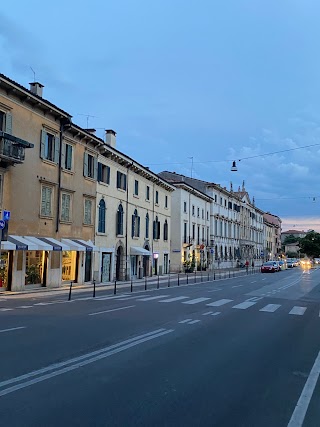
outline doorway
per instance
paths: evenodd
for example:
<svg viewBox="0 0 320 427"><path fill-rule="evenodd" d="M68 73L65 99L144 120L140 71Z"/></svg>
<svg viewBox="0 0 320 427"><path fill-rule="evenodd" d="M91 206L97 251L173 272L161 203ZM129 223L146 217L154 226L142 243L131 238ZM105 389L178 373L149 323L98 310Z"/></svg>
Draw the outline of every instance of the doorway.
<svg viewBox="0 0 320 427"><path fill-rule="evenodd" d="M123 250L122 246L119 246L116 253L116 280L122 280L123 275L122 266Z"/></svg>
<svg viewBox="0 0 320 427"><path fill-rule="evenodd" d="M85 282L87 282L91 281L91 275L92 257L92 252L90 251L86 251L85 268Z"/></svg>
<svg viewBox="0 0 320 427"><path fill-rule="evenodd" d="M102 257L101 274L101 281L102 283L106 283L110 281L111 265L111 253L104 253L106 252L102 253Z"/></svg>

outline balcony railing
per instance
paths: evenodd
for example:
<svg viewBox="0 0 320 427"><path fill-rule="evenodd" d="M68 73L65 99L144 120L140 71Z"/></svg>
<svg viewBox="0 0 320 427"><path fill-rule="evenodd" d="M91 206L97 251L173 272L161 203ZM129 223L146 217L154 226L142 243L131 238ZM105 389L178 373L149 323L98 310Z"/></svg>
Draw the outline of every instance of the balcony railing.
<svg viewBox="0 0 320 427"><path fill-rule="evenodd" d="M20 163L24 162L25 158L25 148L32 148L34 145L22 139L12 135L4 132L0 132L0 160L4 163L11 164Z"/></svg>

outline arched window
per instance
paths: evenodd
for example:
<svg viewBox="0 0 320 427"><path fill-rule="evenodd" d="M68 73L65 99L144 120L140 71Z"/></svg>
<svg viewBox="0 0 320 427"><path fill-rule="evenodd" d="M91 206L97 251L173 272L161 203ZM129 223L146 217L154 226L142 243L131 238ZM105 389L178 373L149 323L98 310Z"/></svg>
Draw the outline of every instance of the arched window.
<svg viewBox="0 0 320 427"><path fill-rule="evenodd" d="M99 203L98 218L98 232L103 233L105 233L105 228L106 210L106 205L104 199L101 199Z"/></svg>
<svg viewBox="0 0 320 427"><path fill-rule="evenodd" d="M146 229L145 234L146 239L150 238L149 237L149 215L147 212L145 220L145 225Z"/></svg>
<svg viewBox="0 0 320 427"><path fill-rule="evenodd" d="M166 219L164 223L163 234L163 240L166 241L168 240L168 224Z"/></svg>
<svg viewBox="0 0 320 427"><path fill-rule="evenodd" d="M160 239L160 221L158 221L158 217L157 215L153 223L153 239L157 240Z"/></svg>
<svg viewBox="0 0 320 427"><path fill-rule="evenodd" d="M123 235L123 208L121 203L118 208L117 215L116 232L117 235Z"/></svg>
<svg viewBox="0 0 320 427"><path fill-rule="evenodd" d="M233 255L232 248L230 245L229 250L229 259L232 260L233 259Z"/></svg>
<svg viewBox="0 0 320 427"><path fill-rule="evenodd" d="M137 208L136 210L135 208L134 213L132 216L132 237L139 237L140 235L140 218L138 215Z"/></svg>
<svg viewBox="0 0 320 427"><path fill-rule="evenodd" d="M218 247L219 246L215 245L214 253L215 257L215 260L218 260L219 255L218 252Z"/></svg>

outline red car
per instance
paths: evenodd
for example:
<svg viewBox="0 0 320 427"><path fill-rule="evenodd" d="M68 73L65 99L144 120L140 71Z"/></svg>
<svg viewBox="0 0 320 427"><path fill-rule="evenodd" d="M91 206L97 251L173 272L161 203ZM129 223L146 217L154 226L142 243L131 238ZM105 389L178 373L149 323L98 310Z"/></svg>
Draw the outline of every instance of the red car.
<svg viewBox="0 0 320 427"><path fill-rule="evenodd" d="M265 273L269 272L273 273L280 270L279 269L277 263L274 261L267 261L269 262L265 262L261 267L261 273Z"/></svg>

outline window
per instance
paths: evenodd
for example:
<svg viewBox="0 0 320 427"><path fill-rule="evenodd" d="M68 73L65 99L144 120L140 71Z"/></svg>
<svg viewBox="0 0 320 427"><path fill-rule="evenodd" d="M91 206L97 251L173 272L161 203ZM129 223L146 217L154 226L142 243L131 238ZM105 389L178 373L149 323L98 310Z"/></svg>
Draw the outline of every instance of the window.
<svg viewBox="0 0 320 427"><path fill-rule="evenodd" d="M192 238L194 241L195 237L195 224L192 224Z"/></svg>
<svg viewBox="0 0 320 427"><path fill-rule="evenodd" d="M168 208L168 197L166 194L165 199L165 208Z"/></svg>
<svg viewBox="0 0 320 427"><path fill-rule="evenodd" d="M160 221L158 221L158 217L156 215L155 221L153 223L153 239L157 240L160 239Z"/></svg>
<svg viewBox="0 0 320 427"><path fill-rule="evenodd" d="M214 200L217 204L217 195L215 193L214 198Z"/></svg>
<svg viewBox="0 0 320 427"><path fill-rule="evenodd" d="M221 196L220 198L220 203L221 207L223 203L223 200Z"/></svg>
<svg viewBox="0 0 320 427"><path fill-rule="evenodd" d="M209 227L207 227L207 231L206 242L207 247L209 244Z"/></svg>
<svg viewBox="0 0 320 427"><path fill-rule="evenodd" d="M134 195L138 196L139 192L139 184L138 180L135 180L134 189Z"/></svg>
<svg viewBox="0 0 320 427"><path fill-rule="evenodd" d="M87 225L92 225L92 200L90 199L85 199L84 204L84 224Z"/></svg>
<svg viewBox="0 0 320 427"><path fill-rule="evenodd" d="M159 204L159 194L157 190L155 193L155 203L158 204Z"/></svg>
<svg viewBox="0 0 320 427"><path fill-rule="evenodd" d="M204 209L202 209L202 219L204 219Z"/></svg>
<svg viewBox="0 0 320 427"><path fill-rule="evenodd" d="M61 221L65 221L67 222L71 221L71 194L67 193L62 193L61 196Z"/></svg>
<svg viewBox="0 0 320 427"><path fill-rule="evenodd" d="M0 112L0 131L4 131L5 129L5 113L1 111Z"/></svg>
<svg viewBox="0 0 320 427"><path fill-rule="evenodd" d="M138 215L137 208L136 210L135 208L134 213L132 216L132 237L139 237L140 235L140 218Z"/></svg>
<svg viewBox="0 0 320 427"><path fill-rule="evenodd" d="M101 199L99 203L98 212L98 232L101 233L105 233L105 229L106 211L106 207L105 200L103 199Z"/></svg>
<svg viewBox="0 0 320 427"><path fill-rule="evenodd" d="M205 229L206 228L202 227L202 243L205 243Z"/></svg>
<svg viewBox="0 0 320 427"><path fill-rule="evenodd" d="M200 243L200 226L197 226L197 245L201 244Z"/></svg>
<svg viewBox="0 0 320 427"><path fill-rule="evenodd" d="M41 215L44 216L51 217L52 215L52 197L53 191L52 187L46 186L42 186L41 203Z"/></svg>
<svg viewBox="0 0 320 427"><path fill-rule="evenodd" d="M72 171L73 150L73 146L70 144L65 143L63 144L62 163L62 167L66 170Z"/></svg>
<svg viewBox="0 0 320 427"><path fill-rule="evenodd" d="M149 202L150 198L150 187L148 186L146 186L146 200L148 200Z"/></svg>
<svg viewBox="0 0 320 427"><path fill-rule="evenodd" d="M84 153L84 176L87 177L94 179L97 179L97 159L93 156L87 153Z"/></svg>
<svg viewBox="0 0 320 427"><path fill-rule="evenodd" d="M228 200L224 199L224 204L225 208L227 205L227 201Z"/></svg>
<svg viewBox="0 0 320 427"><path fill-rule="evenodd" d="M216 218L214 221L214 235L217 236L218 234L218 222Z"/></svg>
<svg viewBox="0 0 320 427"><path fill-rule="evenodd" d="M209 212L207 210L207 215L206 216L208 221L209 219Z"/></svg>
<svg viewBox="0 0 320 427"><path fill-rule="evenodd" d="M184 222L184 231L183 242L186 243L187 243L187 224L188 223Z"/></svg>
<svg viewBox="0 0 320 427"><path fill-rule="evenodd" d="M118 208L117 214L116 229L116 235L123 235L123 208L121 203Z"/></svg>
<svg viewBox="0 0 320 427"><path fill-rule="evenodd" d="M195 207L196 206L192 205L192 214L194 217L195 213Z"/></svg>
<svg viewBox="0 0 320 427"><path fill-rule="evenodd" d="M198 206L197 211L197 216L199 219L200 215L200 209Z"/></svg>
<svg viewBox="0 0 320 427"><path fill-rule="evenodd" d="M106 184L110 184L110 167L99 162L98 163L98 181Z"/></svg>
<svg viewBox="0 0 320 427"><path fill-rule="evenodd" d="M117 188L119 189L126 190L127 188L127 176L123 173L119 171L117 171Z"/></svg>
<svg viewBox="0 0 320 427"><path fill-rule="evenodd" d="M166 219L164 223L163 234L163 240L166 241L168 240L168 224Z"/></svg>
<svg viewBox="0 0 320 427"><path fill-rule="evenodd" d="M146 216L145 221L146 219L145 225L146 229L145 234L147 240L149 237L149 215L147 212Z"/></svg>
<svg viewBox="0 0 320 427"><path fill-rule="evenodd" d="M59 151L60 139L53 134L42 130L41 133L41 143L40 154L41 158L57 163L59 162Z"/></svg>
<svg viewBox="0 0 320 427"><path fill-rule="evenodd" d="M187 202L184 201L184 208L183 209L184 213L187 213Z"/></svg>

